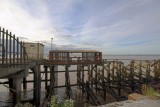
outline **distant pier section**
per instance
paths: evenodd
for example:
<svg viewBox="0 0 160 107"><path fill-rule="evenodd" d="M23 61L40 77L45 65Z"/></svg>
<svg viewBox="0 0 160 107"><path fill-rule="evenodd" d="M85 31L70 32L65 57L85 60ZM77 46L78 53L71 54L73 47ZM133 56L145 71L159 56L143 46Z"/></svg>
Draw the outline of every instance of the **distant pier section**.
<svg viewBox="0 0 160 107"><path fill-rule="evenodd" d="M53 50L49 52L49 64L56 65L68 65L66 64L70 65L85 64L101 64L102 62L102 52L97 51L93 50Z"/></svg>

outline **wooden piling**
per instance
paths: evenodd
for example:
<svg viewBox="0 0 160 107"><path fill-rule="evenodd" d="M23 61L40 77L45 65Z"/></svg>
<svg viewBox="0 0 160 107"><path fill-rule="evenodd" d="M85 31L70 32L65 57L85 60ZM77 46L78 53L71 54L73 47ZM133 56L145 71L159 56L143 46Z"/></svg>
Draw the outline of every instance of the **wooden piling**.
<svg viewBox="0 0 160 107"><path fill-rule="evenodd" d="M93 77L93 64L91 64L91 77ZM91 87L93 87L93 79L91 79Z"/></svg>
<svg viewBox="0 0 160 107"><path fill-rule="evenodd" d="M15 107L15 105L21 102L21 90L22 78L20 77L18 78L13 78L13 101L12 99L13 103L13 106Z"/></svg>
<svg viewBox="0 0 160 107"><path fill-rule="evenodd" d="M114 73L115 65L115 61L113 61L111 70L112 72L112 77L111 75L113 82L114 80L114 76L115 78Z"/></svg>
<svg viewBox="0 0 160 107"><path fill-rule="evenodd" d="M14 92L10 89L13 89L13 78L9 78L8 80L9 84L9 86L10 90L9 88L10 93L12 93Z"/></svg>
<svg viewBox="0 0 160 107"><path fill-rule="evenodd" d="M107 79L109 87L110 89L111 84L111 74L110 67L111 63L109 62L108 62L106 67L108 68L106 68L107 72L107 76L106 76L108 80Z"/></svg>
<svg viewBox="0 0 160 107"><path fill-rule="evenodd" d="M154 80L157 81L159 76L158 75L158 64L156 62L158 61L155 60L154 62L157 64L154 64Z"/></svg>
<svg viewBox="0 0 160 107"><path fill-rule="evenodd" d="M95 78L96 82L95 82L96 94L98 90L98 86L97 79L98 81L97 72L98 72L97 69L98 71L96 63L94 67L95 74Z"/></svg>
<svg viewBox="0 0 160 107"><path fill-rule="evenodd" d="M135 90L134 83L135 85L134 78L134 61L133 59L130 63L130 73L129 78L130 82L130 86L132 90L133 93Z"/></svg>
<svg viewBox="0 0 160 107"><path fill-rule="evenodd" d="M40 105L40 99L41 85L41 81L40 83L41 79L40 66L41 65L38 65L33 68L34 76L34 81L33 88L34 86L33 94L34 98L33 99L34 101L34 105L37 107Z"/></svg>
<svg viewBox="0 0 160 107"><path fill-rule="evenodd" d="M105 86L105 80L104 82L105 73L104 75L105 70L105 66L103 62L102 67L102 79L103 77L102 81L102 85ZM106 101L106 91L103 87L103 100Z"/></svg>
<svg viewBox="0 0 160 107"><path fill-rule="evenodd" d="M45 88L47 91L48 81L48 67L44 65L45 77Z"/></svg>
<svg viewBox="0 0 160 107"><path fill-rule="evenodd" d="M77 83L79 87L81 86L79 81L80 77L80 65L78 63L77 68Z"/></svg>
<svg viewBox="0 0 160 107"><path fill-rule="evenodd" d="M151 69L150 68L150 62L148 60L146 70L146 79L150 81L150 73Z"/></svg>
<svg viewBox="0 0 160 107"><path fill-rule="evenodd" d="M139 68L138 77L140 82L142 82L142 61L139 61Z"/></svg>
<svg viewBox="0 0 160 107"><path fill-rule="evenodd" d="M83 84L84 82L84 75L85 77L84 72L84 65L82 63L81 68L81 78ZM82 85L82 91L84 94L84 85Z"/></svg>
<svg viewBox="0 0 160 107"><path fill-rule="evenodd" d="M71 93L70 81L69 70L69 66L67 65L65 65L65 72L66 70L65 75L65 79L66 91L66 96L67 94L66 98L67 96L70 100L71 95L70 91Z"/></svg>
<svg viewBox="0 0 160 107"><path fill-rule="evenodd" d="M121 66L121 62L117 62L117 73L118 85L118 95L121 96L121 87L120 89L121 85L121 69L122 71Z"/></svg>
<svg viewBox="0 0 160 107"><path fill-rule="evenodd" d="M26 78L23 78L23 90L25 90L26 92L27 86Z"/></svg>

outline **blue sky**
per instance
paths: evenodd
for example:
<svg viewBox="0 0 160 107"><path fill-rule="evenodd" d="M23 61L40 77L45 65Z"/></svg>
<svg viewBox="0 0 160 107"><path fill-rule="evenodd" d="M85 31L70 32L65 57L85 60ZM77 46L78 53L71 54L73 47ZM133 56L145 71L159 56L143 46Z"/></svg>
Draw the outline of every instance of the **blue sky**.
<svg viewBox="0 0 160 107"><path fill-rule="evenodd" d="M0 26L5 28L11 31L22 40L28 42L45 42L46 51L50 49L51 39L53 36L53 49L86 49L97 50L101 51L105 54L160 54L160 0L1 0L0 7Z"/></svg>

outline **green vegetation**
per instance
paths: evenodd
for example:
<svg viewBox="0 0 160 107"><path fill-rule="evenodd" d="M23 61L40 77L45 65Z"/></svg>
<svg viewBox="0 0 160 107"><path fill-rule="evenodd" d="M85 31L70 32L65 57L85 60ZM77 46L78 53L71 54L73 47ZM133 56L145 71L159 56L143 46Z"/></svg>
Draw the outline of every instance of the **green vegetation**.
<svg viewBox="0 0 160 107"><path fill-rule="evenodd" d="M58 97L56 96L52 96L51 99L50 106L48 107L58 107Z"/></svg>
<svg viewBox="0 0 160 107"><path fill-rule="evenodd" d="M147 96L152 97L152 96L159 97L160 99L160 93L151 87L148 86L145 93L143 93Z"/></svg>
<svg viewBox="0 0 160 107"><path fill-rule="evenodd" d="M69 100L65 100L64 103L60 104L59 102L58 104L58 97L56 96L52 96L51 99L51 103L50 101L49 107L74 107L74 101L70 99Z"/></svg>
<svg viewBox="0 0 160 107"><path fill-rule="evenodd" d="M74 101L70 99L69 100L65 100L64 105L64 107L74 107Z"/></svg>

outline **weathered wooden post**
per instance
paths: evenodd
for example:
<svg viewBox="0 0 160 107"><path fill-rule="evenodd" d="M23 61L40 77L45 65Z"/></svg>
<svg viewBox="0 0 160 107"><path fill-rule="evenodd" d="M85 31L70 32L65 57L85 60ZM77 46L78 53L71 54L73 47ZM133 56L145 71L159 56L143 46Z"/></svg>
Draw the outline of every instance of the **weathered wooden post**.
<svg viewBox="0 0 160 107"><path fill-rule="evenodd" d="M84 72L84 65L82 63L81 68L81 75L82 83L84 83L84 75L85 77ZM82 85L82 91L84 94L84 85Z"/></svg>
<svg viewBox="0 0 160 107"><path fill-rule="evenodd" d="M93 78L93 64L91 64L91 78ZM93 79L91 79L91 87L93 87Z"/></svg>
<svg viewBox="0 0 160 107"><path fill-rule="evenodd" d="M13 78L9 78L8 80L9 84L9 86L10 90L9 88L10 93L12 93L14 92L10 89L13 89Z"/></svg>
<svg viewBox="0 0 160 107"><path fill-rule="evenodd" d="M118 84L118 93L120 97L121 95L121 87L120 89L121 85L121 69L122 71L121 66L121 62L117 62L117 68L118 66L117 70L117 74Z"/></svg>
<svg viewBox="0 0 160 107"><path fill-rule="evenodd" d="M26 78L27 77L23 78L23 90L25 90L26 92L27 86Z"/></svg>
<svg viewBox="0 0 160 107"><path fill-rule="evenodd" d="M103 78L102 82L104 88L105 85L104 76L105 78L104 74L105 68L104 62L102 65L102 80ZM106 90L103 88L103 96L104 102L106 99Z"/></svg>
<svg viewBox="0 0 160 107"><path fill-rule="evenodd" d="M70 83L69 70L69 65L65 65L65 81L66 89L66 93L67 97L69 97L70 99L71 95L71 90Z"/></svg>
<svg viewBox="0 0 160 107"><path fill-rule="evenodd" d="M44 65L45 77L45 89L47 89L48 83L48 67Z"/></svg>
<svg viewBox="0 0 160 107"><path fill-rule="evenodd" d="M33 85L34 89L33 94L34 98L33 98L35 106L38 107L40 104L40 98L41 84L41 76L40 69L40 65L36 65L33 69L34 77L34 84Z"/></svg>
<svg viewBox="0 0 160 107"><path fill-rule="evenodd" d="M95 64L94 67L95 74L95 78L96 82L95 82L96 94L98 90L97 87L98 89L98 82L97 84L98 79L97 72L98 68L97 70L97 64Z"/></svg>
<svg viewBox="0 0 160 107"><path fill-rule="evenodd" d="M157 81L159 76L158 75L158 66L157 65L159 64L157 64L155 59L154 64L155 62L154 67L154 80L156 80Z"/></svg>
<svg viewBox="0 0 160 107"><path fill-rule="evenodd" d="M107 79L109 87L110 88L111 88L110 85L111 74L110 69L110 64L111 64L108 60L106 71L107 69L107 77L108 81Z"/></svg>
<svg viewBox="0 0 160 107"><path fill-rule="evenodd" d="M91 73L90 64L88 64L88 82L92 81L91 80L91 76L90 78Z"/></svg>
<svg viewBox="0 0 160 107"><path fill-rule="evenodd" d="M89 89L90 89L89 83L90 82L86 81L86 88ZM89 94L87 90L87 99L89 102Z"/></svg>
<svg viewBox="0 0 160 107"><path fill-rule="evenodd" d="M142 82L142 61L140 61L139 64L139 72L138 73L139 81Z"/></svg>
<svg viewBox="0 0 160 107"><path fill-rule="evenodd" d="M113 61L112 66L112 70L111 68L112 74L112 79L114 82L114 76L115 78L114 73L115 65L115 61Z"/></svg>
<svg viewBox="0 0 160 107"><path fill-rule="evenodd" d="M80 81L80 72L81 72L80 68L80 64L78 64L77 67L77 83L79 87L81 86Z"/></svg>
<svg viewBox="0 0 160 107"><path fill-rule="evenodd" d="M18 78L13 78L13 106L15 107L16 104L21 102L21 90L22 78L20 77L16 77Z"/></svg>
<svg viewBox="0 0 160 107"><path fill-rule="evenodd" d="M54 89L53 87L58 85L58 73L54 71L58 71L58 65L51 65L50 68L50 87L49 91L51 92L50 95L52 95L56 93L57 93L57 89Z"/></svg>
<svg viewBox="0 0 160 107"><path fill-rule="evenodd" d="M151 69L150 68L151 66L149 61L147 61L146 74L147 81L148 79L150 82L150 73Z"/></svg>
<svg viewBox="0 0 160 107"><path fill-rule="evenodd" d="M158 79L160 76L160 60L158 60Z"/></svg>
<svg viewBox="0 0 160 107"><path fill-rule="evenodd" d="M122 68L121 73L122 79L121 77L122 81L126 80L126 76L124 63L122 63Z"/></svg>
<svg viewBox="0 0 160 107"><path fill-rule="evenodd" d="M130 84L132 91L133 93L135 89L134 84L135 86L134 77L134 61L133 59L130 63L130 77L129 75Z"/></svg>

